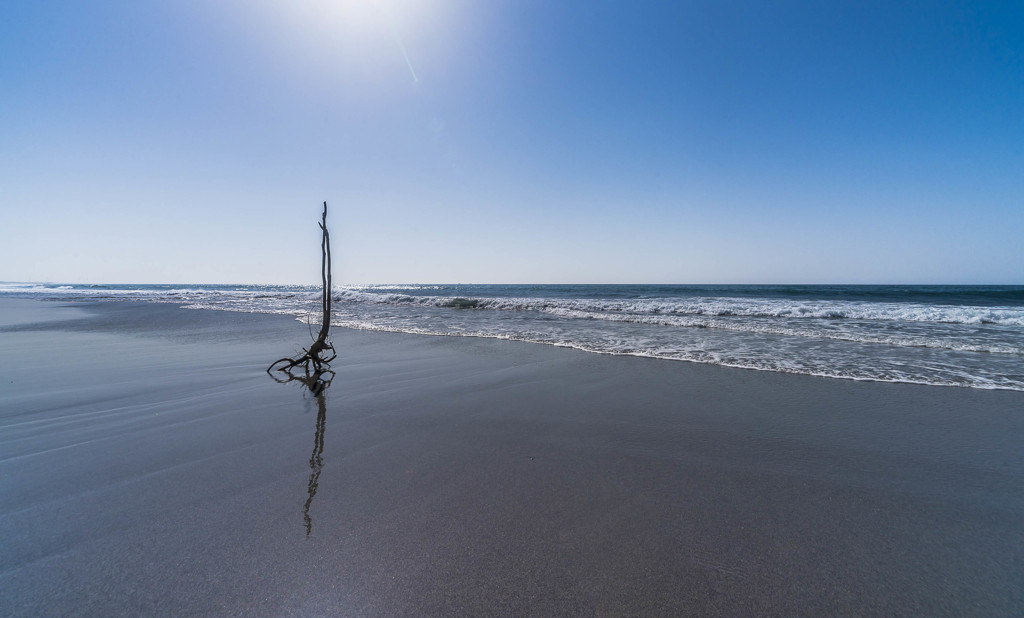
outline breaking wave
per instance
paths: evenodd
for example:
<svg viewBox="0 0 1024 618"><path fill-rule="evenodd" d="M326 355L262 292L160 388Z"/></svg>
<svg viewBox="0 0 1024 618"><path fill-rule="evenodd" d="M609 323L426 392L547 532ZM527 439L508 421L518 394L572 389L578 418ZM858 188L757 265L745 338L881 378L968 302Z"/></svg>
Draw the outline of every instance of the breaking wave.
<svg viewBox="0 0 1024 618"><path fill-rule="evenodd" d="M462 297L372 292L355 289L343 289L334 295L336 301L393 305L412 305L509 311L537 311L567 315L572 312L594 319L616 319L615 315L656 316L698 316L721 317L788 318L832 320L852 319L907 322L925 322L953 324L995 324L1024 326L1024 307L930 305L909 303L882 303L862 301L823 301L763 299L738 299L714 297L633 299L625 300L584 298L585 299Z"/></svg>

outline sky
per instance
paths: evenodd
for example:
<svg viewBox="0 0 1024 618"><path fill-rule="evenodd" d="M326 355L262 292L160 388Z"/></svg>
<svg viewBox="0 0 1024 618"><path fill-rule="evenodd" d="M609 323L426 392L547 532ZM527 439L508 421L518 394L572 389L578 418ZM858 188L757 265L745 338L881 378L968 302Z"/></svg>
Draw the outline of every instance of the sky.
<svg viewBox="0 0 1024 618"><path fill-rule="evenodd" d="M319 213L327 200L337 283L932 283L1024 284L1024 2L848 2L437 0L222 0L37 1L0 3L0 281L127 283L317 283L319 279Z"/></svg>

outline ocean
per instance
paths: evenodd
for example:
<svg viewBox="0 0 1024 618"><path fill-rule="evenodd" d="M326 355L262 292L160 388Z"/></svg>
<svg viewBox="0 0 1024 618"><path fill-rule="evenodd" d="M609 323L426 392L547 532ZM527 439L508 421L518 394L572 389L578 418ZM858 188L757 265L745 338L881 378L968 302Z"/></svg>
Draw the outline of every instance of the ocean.
<svg viewBox="0 0 1024 618"><path fill-rule="evenodd" d="M592 353L628 355L836 378L992 389L1024 390L1024 286L694 285L381 285L334 287L333 326L437 336L487 337L574 348ZM188 308L295 315L297 319L318 321L320 290L315 286L229 285L83 285L0 283L0 294L60 301L130 300L178 303Z"/></svg>

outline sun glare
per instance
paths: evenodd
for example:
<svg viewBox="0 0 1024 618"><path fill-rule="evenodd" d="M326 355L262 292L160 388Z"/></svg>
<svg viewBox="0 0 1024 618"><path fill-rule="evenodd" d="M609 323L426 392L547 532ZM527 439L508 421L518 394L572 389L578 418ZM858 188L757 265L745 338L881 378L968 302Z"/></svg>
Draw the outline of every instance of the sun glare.
<svg viewBox="0 0 1024 618"><path fill-rule="evenodd" d="M344 78L347 83L358 83L365 86L371 83L418 82L416 51L408 42L420 37L435 36L442 23L443 8L433 0L265 0L259 4L262 25L260 29L268 32L292 58L294 72L301 74L312 70L320 77L331 75Z"/></svg>

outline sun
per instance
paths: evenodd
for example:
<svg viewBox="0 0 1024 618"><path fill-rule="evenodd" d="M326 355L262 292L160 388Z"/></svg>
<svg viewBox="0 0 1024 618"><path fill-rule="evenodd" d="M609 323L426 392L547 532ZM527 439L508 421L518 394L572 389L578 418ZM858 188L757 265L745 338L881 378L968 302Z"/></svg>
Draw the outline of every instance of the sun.
<svg viewBox="0 0 1024 618"><path fill-rule="evenodd" d="M409 40L425 33L437 37L436 29L445 21L440 17L445 11L438 0L258 0L256 4L261 14L262 27L270 31L273 42L282 43L283 49L294 56L286 59L295 63L294 70L299 73L314 71L321 76L334 75L357 81L364 87L367 82L397 80L414 83L420 82L414 50L407 44Z"/></svg>

